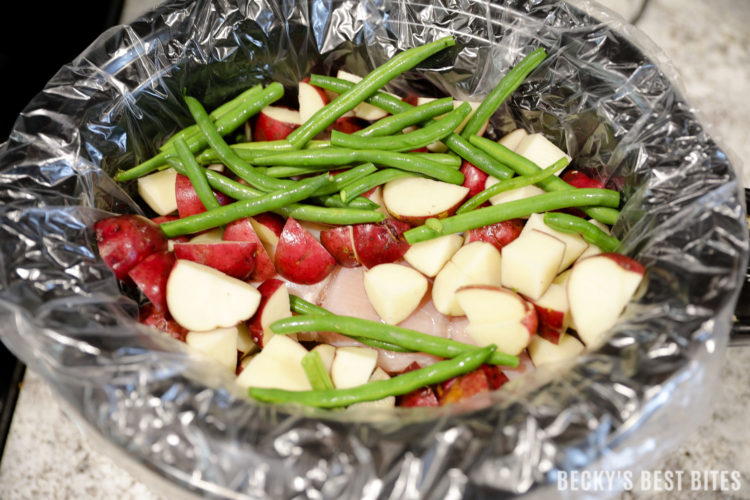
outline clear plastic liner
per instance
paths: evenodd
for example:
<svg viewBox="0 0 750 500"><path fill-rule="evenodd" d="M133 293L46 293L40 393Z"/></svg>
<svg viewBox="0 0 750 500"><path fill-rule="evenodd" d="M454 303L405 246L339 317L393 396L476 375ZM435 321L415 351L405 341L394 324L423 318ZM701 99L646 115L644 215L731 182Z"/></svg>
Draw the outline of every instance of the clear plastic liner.
<svg viewBox="0 0 750 500"><path fill-rule="evenodd" d="M540 496L554 490L557 471L591 467L621 469L643 467L670 449L705 416L723 356L748 247L744 202L738 176L724 152L708 135L676 85L675 72L643 35L593 4L544 1L313 1L220 0L187 2L172 0L130 25L107 30L77 60L62 68L22 113L0 155L0 337L14 353L43 376L87 430L141 477L149 471L202 495L238 498L500 498L526 492ZM516 60L540 45L550 54L494 118L490 138L518 126L542 132L568 150L578 168L622 190L625 205L614 232L624 240L624 250L648 267L648 286L626 310L603 347L578 358L569 366L539 370L488 396L449 407L363 414L257 405L212 363L190 354L182 344L136 323L137 294L125 293L97 254L92 224L109 213L139 211L132 198L134 183L118 187L110 175L151 155L165 138L191 121L181 97L183 88L212 108L255 83L282 82L292 103L297 82L311 72L329 73L340 67L361 75L400 51L451 33L458 43L392 83L393 92L482 98Z"/></svg>

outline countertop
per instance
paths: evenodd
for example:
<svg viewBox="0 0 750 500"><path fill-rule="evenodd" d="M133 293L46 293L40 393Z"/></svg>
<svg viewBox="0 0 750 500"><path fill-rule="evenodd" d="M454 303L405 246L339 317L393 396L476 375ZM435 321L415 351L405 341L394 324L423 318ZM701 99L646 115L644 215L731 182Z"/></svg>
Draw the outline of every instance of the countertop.
<svg viewBox="0 0 750 500"><path fill-rule="evenodd" d="M713 136L739 159L750 158L750 142L747 137L750 127L750 3L744 0L651 0L637 25L668 55L680 71L688 101L701 112ZM0 498L8 500L19 499L126 499L153 500L166 498L135 479L110 458L98 451L61 410L44 381L30 370L24 380L0 469ZM743 488L723 498L750 498L750 427L747 422L750 411L750 347L729 349L708 419L655 469L666 471L738 471L742 476ZM716 498L712 493L651 491L624 492L620 498ZM122 20L126 22L157 3L153 0L131 0L126 2ZM746 186L750 176L745 172Z"/></svg>

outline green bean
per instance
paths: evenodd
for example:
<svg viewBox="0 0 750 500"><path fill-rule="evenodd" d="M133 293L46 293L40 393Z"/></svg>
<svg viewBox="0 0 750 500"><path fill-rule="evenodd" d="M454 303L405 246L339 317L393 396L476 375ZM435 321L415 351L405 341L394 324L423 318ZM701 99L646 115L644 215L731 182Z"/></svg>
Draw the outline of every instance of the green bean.
<svg viewBox="0 0 750 500"><path fill-rule="evenodd" d="M443 382L452 378L472 371L480 367L495 349L495 344L483 348L465 352L452 359L446 360L384 380L372 381L356 387L344 389L301 391L291 391L279 389L252 387L248 389L249 395L257 400L269 403L296 403L314 407L333 408L348 406L355 403L378 400L386 397L407 394L422 387Z"/></svg>
<svg viewBox="0 0 750 500"><path fill-rule="evenodd" d="M354 337L364 337L395 344L414 351L423 352L441 357L454 357L463 352L477 350L477 347L442 337L438 337L396 326L349 316L325 315L307 315L281 319L271 324L271 330L277 334L285 334L314 331L331 331ZM499 352L493 352L488 362L493 364L513 366L518 365L518 357Z"/></svg>
<svg viewBox="0 0 750 500"><path fill-rule="evenodd" d="M498 162L483 151L471 145L468 141L458 134L455 133L448 136L443 142L453 152L487 174L500 179L506 179L513 176L513 171L503 164Z"/></svg>
<svg viewBox="0 0 750 500"><path fill-rule="evenodd" d="M319 165L315 166L276 166L268 167L264 172L265 175L275 178L287 178L295 176L301 176L310 174L319 173L330 170L330 166L324 165Z"/></svg>
<svg viewBox="0 0 750 500"><path fill-rule="evenodd" d="M316 314L332 314L331 312L321 307L311 303L297 296L290 294L289 297L291 311L299 315ZM373 339L362 337L357 337L351 336L356 340L368 346L396 352L414 352L397 345Z"/></svg>
<svg viewBox="0 0 750 500"><path fill-rule="evenodd" d="M508 202L441 219L428 219L425 225L412 228L404 233L404 237L411 244L435 238L447 234L457 233L511 219L528 216L535 213L572 207L595 206L604 206L615 207L619 205L619 192L603 189L586 188L546 193L518 200Z"/></svg>
<svg viewBox="0 0 750 500"><path fill-rule="evenodd" d="M219 119L231 111L235 117L239 107L244 105L247 98L262 90L262 85L259 84L252 87L231 100L221 105L209 114L209 118L215 123ZM178 138L183 138L187 143L190 139L199 138L202 134L197 125L193 124L181 130L168 139L159 149L159 151L170 151L174 146L174 141Z"/></svg>
<svg viewBox="0 0 750 500"><path fill-rule="evenodd" d="M444 165L454 169L458 169L462 166L462 162L461 158L453 154L434 153L416 152L409 153L413 156L424 159Z"/></svg>
<svg viewBox="0 0 750 500"><path fill-rule="evenodd" d="M231 132L264 107L278 100L283 94L284 90L280 83L274 82L261 91L246 97L246 102L237 108L238 114L225 115L216 119L216 123L212 123L219 134L227 134ZM156 170L166 162L168 157L176 157L175 151L165 151L160 153L148 160L126 171L121 171L115 176L115 180L122 182L137 178ZM186 141L191 152L196 153L208 143L202 133L201 136L192 136ZM206 120L210 123L210 119Z"/></svg>
<svg viewBox="0 0 750 500"><path fill-rule="evenodd" d="M529 175L539 172L541 168L529 160L498 143L476 136L472 136L469 141L476 146L514 170L518 175ZM619 211L613 208L605 207L589 207L582 208L582 211L592 218L607 225L611 225L615 224L619 215ZM552 176L537 184L538 186L546 191L553 192L578 189L558 177Z"/></svg>
<svg viewBox="0 0 750 500"><path fill-rule="evenodd" d="M392 114L400 113L413 108L413 106L390 94L377 91L364 101ZM314 74L310 78L310 84L327 90L341 94L346 92L353 88L355 83L334 77Z"/></svg>
<svg viewBox="0 0 750 500"><path fill-rule="evenodd" d="M549 167L535 174L520 176L501 181L485 189L465 202L456 212L456 214L466 213L478 207L491 198L501 193L538 183L543 180L564 168L569 164L566 156L559 160Z"/></svg>
<svg viewBox="0 0 750 500"><path fill-rule="evenodd" d="M396 169L383 169L371 174L344 188L340 192L341 200L345 202L362 194L377 186L384 184L392 180L408 177L414 177L415 174Z"/></svg>
<svg viewBox="0 0 750 500"><path fill-rule="evenodd" d="M434 121L428 125L408 133L398 135L378 137L364 137L347 134L334 130L331 135L331 145L356 149L371 149L404 151L421 148L440 140L453 132L471 112L471 106L465 102L439 120Z"/></svg>
<svg viewBox="0 0 750 500"><path fill-rule="evenodd" d="M561 232L579 234L589 243L598 247L604 252L614 252L621 242L618 239L610 235L599 227L592 223L579 217L563 213L550 213L544 214L544 223L551 228Z"/></svg>
<svg viewBox="0 0 750 500"><path fill-rule="evenodd" d="M184 170L194 189L199 199L206 210L218 208L220 204L213 193L206 178L205 169L198 165L183 138L179 137L174 141L174 146L179 157Z"/></svg>
<svg viewBox="0 0 750 500"><path fill-rule="evenodd" d="M224 164L239 177L258 189L268 192L287 188L293 185L292 181L275 179L255 171L253 167L241 160L227 144L213 125L200 102L189 96L185 96L185 102L209 145L219 156Z"/></svg>
<svg viewBox="0 0 750 500"><path fill-rule="evenodd" d="M410 126L418 124L430 119L449 112L454 109L453 100L450 96L442 99L437 99L415 107L406 111L383 118L365 128L354 133L353 135L365 137L376 137L385 136L397 133Z"/></svg>
<svg viewBox="0 0 750 500"><path fill-rule="evenodd" d="M443 49L455 45L455 41L452 37L448 36L427 44L409 49L394 56L387 62L374 69L350 90L340 95L317 112L303 124L292 132L287 139L294 147L298 149L344 114L352 109L396 77Z"/></svg>
<svg viewBox="0 0 750 500"><path fill-rule="evenodd" d="M368 162L333 175L333 181L329 189L323 189L316 193L319 195L326 195L335 193L361 179L379 170L372 163Z"/></svg>
<svg viewBox="0 0 750 500"><path fill-rule="evenodd" d="M331 390L335 388L329 374L318 352L313 350L304 355L301 360L301 364L305 372L313 390Z"/></svg>
<svg viewBox="0 0 750 500"><path fill-rule="evenodd" d="M321 223L339 225L381 222L384 218L384 214L371 210L367 210L348 208L328 208L297 203L293 203L287 206L271 210L285 217L293 217L294 219ZM249 200L265 195L265 193L230 179L216 172L206 170L208 181L212 188L237 200Z"/></svg>
<svg viewBox="0 0 750 500"><path fill-rule="evenodd" d="M279 141L240 142L229 146L241 159L251 163L256 157L288 151L294 151L294 148L284 139ZM198 162L202 165L220 162L221 158L213 149L209 148L199 154L197 157ZM316 140L308 142L304 149L316 149L330 147L330 141L321 141Z"/></svg>
<svg viewBox="0 0 750 500"><path fill-rule="evenodd" d="M459 171L443 165L412 154L389 151L371 150L359 150L330 147L317 150L303 150L281 153L255 158L254 164L261 166L279 165L302 166L336 166L347 165L358 161L369 162L398 169L417 173L449 183L458 184L463 183L463 174Z"/></svg>
<svg viewBox="0 0 750 500"><path fill-rule="evenodd" d="M475 135L486 121L493 115L509 95L521 85L530 72L534 70L546 57L546 53L544 49L540 47L530 53L520 62L515 66L501 79L499 83L482 102L476 111L466 124L461 135L465 138Z"/></svg>
<svg viewBox="0 0 750 500"><path fill-rule="evenodd" d="M259 197L246 200L242 200L211 210L172 221L163 223L160 226L167 237L171 237L193 233L221 226L238 219L281 208L285 206L305 199L322 186L330 182L328 173L299 182L295 187L263 195Z"/></svg>
<svg viewBox="0 0 750 500"><path fill-rule="evenodd" d="M314 196L308 199L309 202L323 207L334 208L364 210L375 210L380 207L378 204L364 197L359 197L346 202L342 201L340 196L331 195L329 196Z"/></svg>

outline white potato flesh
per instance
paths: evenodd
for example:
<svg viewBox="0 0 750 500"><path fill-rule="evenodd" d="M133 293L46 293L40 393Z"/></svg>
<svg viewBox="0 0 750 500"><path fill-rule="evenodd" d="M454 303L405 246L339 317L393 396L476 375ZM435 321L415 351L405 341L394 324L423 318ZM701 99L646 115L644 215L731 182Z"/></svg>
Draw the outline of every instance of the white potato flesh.
<svg viewBox="0 0 750 500"><path fill-rule="evenodd" d="M462 203L469 191L468 187L448 183L420 177L407 177L388 182L384 186L382 191L383 201L387 210L397 218L423 218L441 216L456 208Z"/></svg>
<svg viewBox="0 0 750 500"><path fill-rule="evenodd" d="M152 209L160 216L168 215L177 210L177 204L175 188L177 172L174 169L170 168L138 179L138 192L141 197L148 205Z"/></svg>
<svg viewBox="0 0 750 500"><path fill-rule="evenodd" d="M310 118L318 111L326 106L326 102L318 91L318 89L306 82L300 82L298 86L298 96L300 119L303 124L305 122Z"/></svg>
<svg viewBox="0 0 750 500"><path fill-rule="evenodd" d="M378 400L356 403L348 407L347 410L354 410L359 411L375 409L383 409L394 408L396 404L396 396L389 396ZM371 382L376 381L389 380L391 377L383 370L379 367L376 367L369 380Z"/></svg>
<svg viewBox="0 0 750 500"><path fill-rule="evenodd" d="M560 266L557 272L561 272L568 268L590 245L578 234L564 233L551 228L544 223L544 214L540 213L536 213L530 215L522 231L521 235L528 231L537 230L550 235L565 243L566 247Z"/></svg>
<svg viewBox="0 0 750 500"><path fill-rule="evenodd" d="M261 111L261 113L279 122L294 125L300 125L303 123L299 111L293 110L288 108L275 106L266 106Z"/></svg>
<svg viewBox="0 0 750 500"><path fill-rule="evenodd" d="M493 323L509 321L521 321L529 314L530 306L521 296L507 289L501 287L479 286L471 286L459 289L456 293L456 298L471 323Z"/></svg>
<svg viewBox="0 0 750 500"><path fill-rule="evenodd" d="M485 323L469 323L466 328L466 332L474 341L478 346L483 347L492 344L497 345L497 351L512 355L518 355L527 347L530 342L532 337L525 325L518 321L506 321L508 322Z"/></svg>
<svg viewBox="0 0 750 500"><path fill-rule="evenodd" d="M377 363L378 355L377 350L366 347L355 347L341 347L337 348L331 367L331 376L334 386L341 389L355 387L367 383Z"/></svg>
<svg viewBox="0 0 750 500"><path fill-rule="evenodd" d="M190 239L187 243L196 244L204 244L219 243L223 242L223 228L215 228L204 232Z"/></svg>
<svg viewBox="0 0 750 500"><path fill-rule="evenodd" d="M318 353L325 368L328 373L330 374L331 367L335 356L336 347L329 344L318 344L311 350Z"/></svg>
<svg viewBox="0 0 750 500"><path fill-rule="evenodd" d="M500 144L504 146L513 151L517 148L520 143L528 134L525 129L520 128L512 131L502 137L498 142Z"/></svg>
<svg viewBox="0 0 750 500"><path fill-rule="evenodd" d="M522 139L514 151L534 163L542 169L547 168L562 158L566 158L571 162L571 157L555 145L540 133L537 133L528 135ZM562 170L560 170L554 174L559 176Z"/></svg>
<svg viewBox="0 0 750 500"><path fill-rule="evenodd" d="M356 106L352 111L356 117L369 121L376 121L388 115L388 113L380 108L366 102L362 102ZM354 83L359 83L363 78L343 70L339 70L337 73L337 78Z"/></svg>
<svg viewBox="0 0 750 500"><path fill-rule="evenodd" d="M237 362L238 340L238 331L236 327L222 328L206 332L199 332L191 331L187 333L185 340L186 344L199 351L216 361L224 367L233 372L236 370Z"/></svg>
<svg viewBox="0 0 750 500"><path fill-rule="evenodd" d="M532 230L520 236L502 249L502 285L513 290L517 291L533 300L538 300L545 292L556 276L565 251L565 243L546 233L536 230Z"/></svg>
<svg viewBox="0 0 750 500"><path fill-rule="evenodd" d="M168 309L175 321L186 329L194 331L207 331L224 327L230 327L250 318L258 308L261 296L257 289L249 284L229 276L213 268L190 261L177 259L168 279L166 292Z"/></svg>
<svg viewBox="0 0 750 500"><path fill-rule="evenodd" d="M312 388L302 365L302 358L309 352L296 341L284 335L274 335L259 353L255 355L245 367L235 381L243 388L255 387L274 388L296 391L311 390Z"/></svg>
<svg viewBox="0 0 750 500"><path fill-rule="evenodd" d="M394 325L400 323L412 314L419 305L428 287L428 281L423 275L413 268L393 263L378 264L364 273L364 287L371 304L380 317L388 324Z"/></svg>
<svg viewBox="0 0 750 500"><path fill-rule="evenodd" d="M452 234L412 244L404 256L404 258L409 264L427 277L435 277L442 268L461 247L463 243L463 238L457 234Z"/></svg>
<svg viewBox="0 0 750 500"><path fill-rule="evenodd" d="M575 357L583 351L584 345L576 338L569 334L565 334L560 337L558 344L555 344L539 336L534 337L528 347L529 356L536 367L546 364L559 363Z"/></svg>
<svg viewBox="0 0 750 500"><path fill-rule="evenodd" d="M643 277L641 273L626 268L609 255L602 254L582 260L573 267L567 285L567 291L571 314L578 334L585 344L589 346L599 343L604 333L615 324L623 310L636 291Z"/></svg>

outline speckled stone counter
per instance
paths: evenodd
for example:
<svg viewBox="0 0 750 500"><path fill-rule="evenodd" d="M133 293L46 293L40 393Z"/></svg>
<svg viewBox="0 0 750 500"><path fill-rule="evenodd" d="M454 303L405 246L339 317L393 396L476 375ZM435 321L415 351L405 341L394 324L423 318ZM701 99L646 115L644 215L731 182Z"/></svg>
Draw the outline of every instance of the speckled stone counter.
<svg viewBox="0 0 750 500"><path fill-rule="evenodd" d="M746 0L651 0L638 25L672 60L681 73L688 101L700 110L713 135L738 158L750 158L750 98L750 3ZM98 450L63 413L45 383L35 373L27 373L17 407L0 469L0 499L39 499L150 500L175 497L140 482ZM653 469L680 471L737 470L743 475L743 489L721 498L750 498L750 347L729 349L713 407L707 410L708 419L661 463L654 464ZM716 499L715 493L639 491L620 494L621 499L643 498ZM129 0L122 17L126 22L158 2L151 0ZM750 175L745 172L746 185L750 185Z"/></svg>

